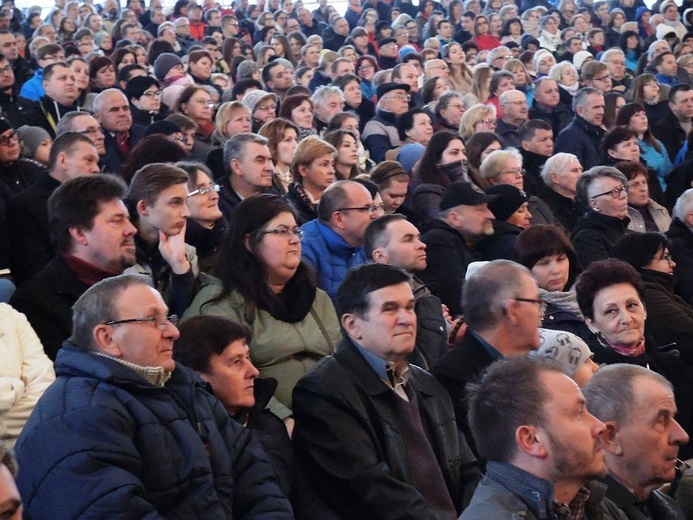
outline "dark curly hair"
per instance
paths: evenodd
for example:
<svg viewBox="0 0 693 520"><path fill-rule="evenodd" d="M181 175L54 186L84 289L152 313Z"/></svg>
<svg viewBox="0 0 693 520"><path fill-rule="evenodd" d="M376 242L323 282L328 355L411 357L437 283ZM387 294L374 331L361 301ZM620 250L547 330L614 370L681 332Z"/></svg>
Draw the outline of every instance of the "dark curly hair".
<svg viewBox="0 0 693 520"><path fill-rule="evenodd" d="M587 318L594 319L594 299L599 291L617 284L628 284L634 287L640 299L644 302L644 285L641 277L634 267L622 260L612 258L592 263L578 278L575 286L577 302L582 313Z"/></svg>

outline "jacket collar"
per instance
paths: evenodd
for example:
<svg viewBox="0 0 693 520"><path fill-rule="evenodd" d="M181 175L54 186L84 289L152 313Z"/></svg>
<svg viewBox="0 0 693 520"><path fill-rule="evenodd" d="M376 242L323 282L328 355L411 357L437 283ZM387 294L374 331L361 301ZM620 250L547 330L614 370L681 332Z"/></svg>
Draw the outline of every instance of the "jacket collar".
<svg viewBox="0 0 693 520"><path fill-rule="evenodd" d="M497 482L507 489L525 503L536 517L540 519L545 519L551 516L554 489L551 482L531 474L509 463L488 461L486 477Z"/></svg>

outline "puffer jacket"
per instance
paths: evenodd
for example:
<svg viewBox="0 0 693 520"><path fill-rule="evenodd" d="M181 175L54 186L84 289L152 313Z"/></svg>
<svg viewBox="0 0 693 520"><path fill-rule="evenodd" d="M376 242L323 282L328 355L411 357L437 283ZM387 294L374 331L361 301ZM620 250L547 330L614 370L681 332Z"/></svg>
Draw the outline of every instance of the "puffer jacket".
<svg viewBox="0 0 693 520"><path fill-rule="evenodd" d="M16 454L21 468L17 480L28 518L120 518L293 519L291 506L280 490L266 456L249 432L231 418L220 402L204 388L204 384L194 372L178 364L170 379L162 388L153 385L116 360L92 354L66 341L55 363L58 378L39 401L16 445Z"/></svg>
<svg viewBox="0 0 693 520"><path fill-rule="evenodd" d="M317 270L319 279L319 285L334 301L336 297L338 288L348 269L366 263L366 258L363 248L350 246L344 239L326 225L315 219L305 224L300 228L304 233L302 244L302 259Z"/></svg>

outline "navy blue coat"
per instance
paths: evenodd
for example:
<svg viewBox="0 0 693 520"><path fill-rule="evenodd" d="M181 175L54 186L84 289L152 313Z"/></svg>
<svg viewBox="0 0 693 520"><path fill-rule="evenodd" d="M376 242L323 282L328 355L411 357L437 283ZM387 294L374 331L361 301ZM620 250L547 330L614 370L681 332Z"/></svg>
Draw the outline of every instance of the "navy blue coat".
<svg viewBox="0 0 693 520"><path fill-rule="evenodd" d="M152 519L156 518L255 519L277 520L293 518L290 504L280 490L269 462L250 432L234 421L216 398L203 387L204 383L190 370L179 364L164 387L153 386L118 361L95 355L66 342L58 355L55 366L57 379L38 402L15 447L21 469L17 481L25 506L25 518L105 518Z"/></svg>
<svg viewBox="0 0 693 520"><path fill-rule="evenodd" d="M554 154L560 152L571 153L576 156L585 170L601 164L601 158L600 145L605 133L604 129L591 124L584 119L576 115L570 124L563 129L555 140Z"/></svg>

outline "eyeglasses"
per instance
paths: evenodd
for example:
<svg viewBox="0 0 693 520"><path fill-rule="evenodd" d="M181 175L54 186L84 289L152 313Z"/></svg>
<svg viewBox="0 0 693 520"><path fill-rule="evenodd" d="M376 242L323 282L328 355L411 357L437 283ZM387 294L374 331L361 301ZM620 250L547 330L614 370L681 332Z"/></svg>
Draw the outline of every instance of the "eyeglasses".
<svg viewBox="0 0 693 520"><path fill-rule="evenodd" d="M19 140L19 136L17 132L13 131L12 132L12 133L6 136L4 136L0 137L0 147L6 147Z"/></svg>
<svg viewBox="0 0 693 520"><path fill-rule="evenodd" d="M462 110L464 107L464 105L460 104L450 104L446 107L455 109L459 110Z"/></svg>
<svg viewBox="0 0 693 520"><path fill-rule="evenodd" d="M384 208L383 204L370 204L365 206L359 207L352 207L338 208L337 211L348 211L352 210L357 211L366 211L371 215L375 212Z"/></svg>
<svg viewBox="0 0 693 520"><path fill-rule="evenodd" d="M547 307L547 302L541 298L537 299L534 299L522 298L517 297L512 299L519 302L532 303L538 306L542 314L546 313Z"/></svg>
<svg viewBox="0 0 693 520"><path fill-rule="evenodd" d="M89 136L95 136L99 134L100 132L100 128L98 127L88 127L87 129L79 132L76 132L82 135Z"/></svg>
<svg viewBox="0 0 693 520"><path fill-rule="evenodd" d="M434 66L429 66L429 70L438 69L438 68L444 70L444 71L448 71L450 70L448 66L444 65L432 65Z"/></svg>
<svg viewBox="0 0 693 520"><path fill-rule="evenodd" d="M277 106L275 105L271 105L269 106L259 106L255 109L258 111L276 111Z"/></svg>
<svg viewBox="0 0 693 520"><path fill-rule="evenodd" d="M511 169L504 170L500 172L500 175L507 174L513 174L516 176L524 176L525 174L525 169L521 168L509 168Z"/></svg>
<svg viewBox="0 0 693 520"><path fill-rule="evenodd" d="M162 95L162 90L157 90L153 91L145 91L143 94L143 96L150 98L161 97Z"/></svg>
<svg viewBox="0 0 693 520"><path fill-rule="evenodd" d="M221 187L217 184L211 185L213 186L202 187L192 191L187 194L187 198L197 195L205 195L211 192L219 192ZM187 142L187 138L178 138L182 142Z"/></svg>
<svg viewBox="0 0 693 520"><path fill-rule="evenodd" d="M385 97L382 99L394 98L402 100L410 101L411 100L411 96L408 94L393 94L393 95Z"/></svg>
<svg viewBox="0 0 693 520"><path fill-rule="evenodd" d="M268 229L263 231L258 234L262 235L273 234L288 239L295 235L301 241L304 235L304 231L296 227L292 228L285 226L280 226L273 229Z"/></svg>
<svg viewBox="0 0 693 520"><path fill-rule="evenodd" d="M621 186L595 195L590 198L594 199L605 195L609 195L615 199L620 199L622 194L628 195L629 188L626 184Z"/></svg>
<svg viewBox="0 0 693 520"><path fill-rule="evenodd" d="M161 331L165 330L170 323L175 326L179 323L179 318L176 314L166 317L163 322L158 322L160 318L158 316L134 318L129 319L115 320L108 321L103 323L105 325L116 325L130 323L144 323L149 322L153 323L156 328Z"/></svg>
<svg viewBox="0 0 693 520"><path fill-rule="evenodd" d="M610 75L606 75L599 78L593 78L593 81L606 82L604 81L610 80Z"/></svg>
<svg viewBox="0 0 693 520"><path fill-rule="evenodd" d="M643 85L645 87L660 87L660 85L656 82L648 82Z"/></svg>
<svg viewBox="0 0 693 520"><path fill-rule="evenodd" d="M495 120L487 118L478 121L474 124L479 124L484 123L482 124L496 126L496 120Z"/></svg>
<svg viewBox="0 0 693 520"><path fill-rule="evenodd" d="M0 68L0 74L4 74L12 71L12 66L10 65L5 66L7 67Z"/></svg>
<svg viewBox="0 0 693 520"><path fill-rule="evenodd" d="M209 101L202 99L195 99L189 101L196 103L201 106L207 106L211 108L215 107L215 103L211 101Z"/></svg>
<svg viewBox="0 0 693 520"><path fill-rule="evenodd" d="M655 260L662 261L672 262L673 260L671 255L668 251L664 253L663 253L661 257L659 258L655 258Z"/></svg>

